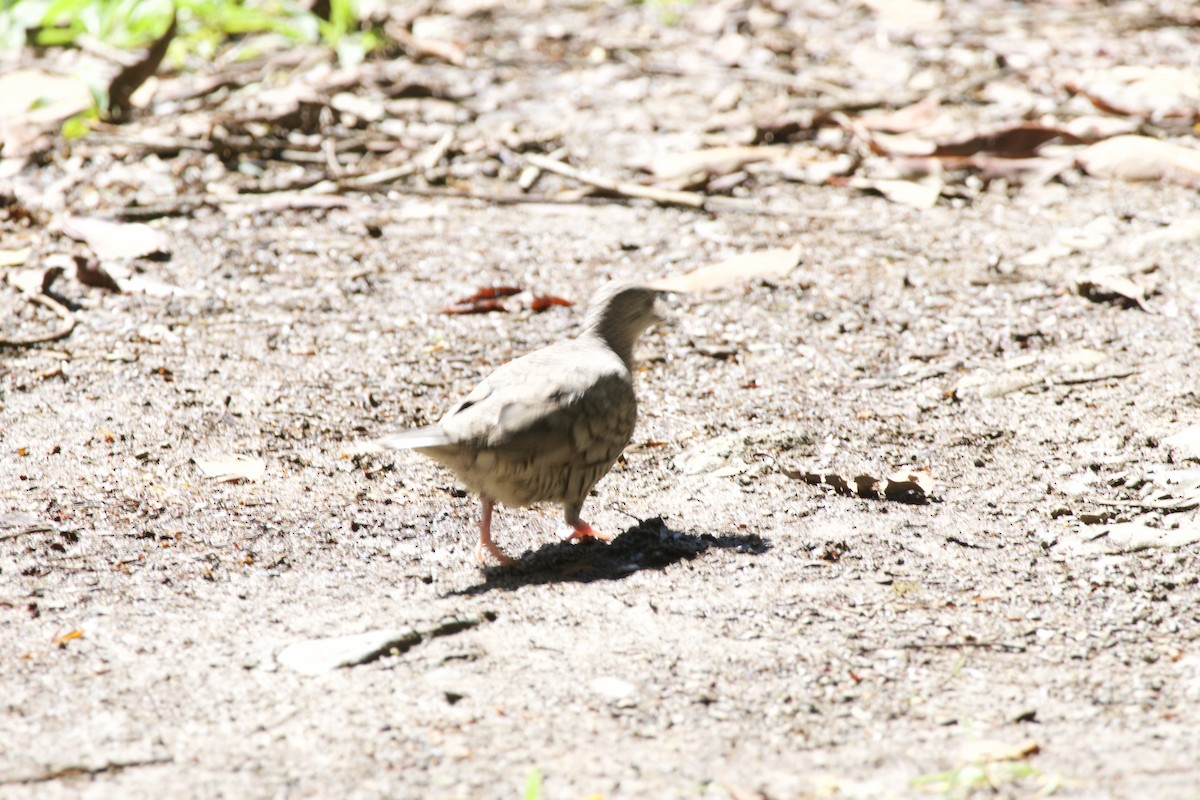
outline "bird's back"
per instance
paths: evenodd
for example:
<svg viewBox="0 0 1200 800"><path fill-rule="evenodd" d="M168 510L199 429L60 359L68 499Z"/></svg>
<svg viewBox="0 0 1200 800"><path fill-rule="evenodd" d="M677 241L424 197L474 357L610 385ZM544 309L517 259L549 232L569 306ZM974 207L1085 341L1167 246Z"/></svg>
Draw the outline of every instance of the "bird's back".
<svg viewBox="0 0 1200 800"><path fill-rule="evenodd" d="M453 469L471 490L516 507L540 502L579 503L611 467L633 435L637 411L631 375L623 360L590 336L547 347L507 363L485 378L470 395L450 409L439 424L450 443L419 450Z"/></svg>

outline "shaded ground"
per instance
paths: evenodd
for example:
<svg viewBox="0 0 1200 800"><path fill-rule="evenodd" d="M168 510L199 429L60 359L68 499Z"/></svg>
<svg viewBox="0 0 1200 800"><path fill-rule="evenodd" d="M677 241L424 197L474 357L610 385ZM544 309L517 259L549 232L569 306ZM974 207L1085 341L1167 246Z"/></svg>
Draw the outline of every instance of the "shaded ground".
<svg viewBox="0 0 1200 800"><path fill-rule="evenodd" d="M545 797L1061 796L1065 797L1200 797L1200 545L1185 540L1198 524L1183 452L1160 442L1200 419L1200 241L1154 238L1197 212L1194 188L1104 182L1070 170L1058 180L1020 190L954 180L935 206L919 211L852 188L746 175L742 197L763 207L709 212L614 202L513 204L379 193L318 210L213 203L150 223L170 236L170 259L135 262L134 270L178 291L109 292L66 280L56 286L80 323L66 340L4 351L0 365L0 616L5 646L0 791L4 796L515 797L537 769ZM618 535L612 545L559 545L556 510L500 511L496 537L525 561L515 569L479 571L472 558L478 509L440 468L411 454L356 463L338 455L345 442L432 420L492 366L572 331L580 307L532 313L519 295L504 314L448 316L437 311L480 286L511 284L580 301L607 277L659 277L758 249L796 245L804 259L788 276L665 301L671 323L649 332L639 348L642 416L633 444L587 506L588 520ZM582 5L518 17L494 11L467 67L437 66L440 81L472 84L471 122L427 118L429 140L468 123L474 133L549 124L577 162L625 178L635 150L670 152L698 146L716 94L736 75L748 97L804 96L735 71L708 50L721 31L766 37L740 9L713 32L710 6L663 25L655 7ZM993 53L998 28L1036 53L1021 81L1104 36L1114 56L1089 45L1089 60L1111 64L1165 51L1195 69L1196 29L1170 4L1042 6L1054 37L1018 7L949 7L934 33L904 38L890 51L955 79L953 52ZM115 163L145 163L101 138L83 165L57 151L13 180L36 225L6 229L4 248L30 244L39 258L70 248L56 231L62 212L114 211L154 187L106 180ZM306 675L278 661L294 643L383 629L426 628L453 616L479 623L361 665ZM812 2L779 23L814 61L804 80L849 69L820 46L879 43L871 14ZM801 470L884 475L904 466L936 478L935 502L919 506L842 496L787 476ZM495 157L455 151L444 166L465 176L411 187L506 192L520 170ZM1082 293L1079 276L1114 263L1149 293L1144 305ZM263 480L237 484L207 479L192 461L231 453L265 460ZM1102 525L1123 520L1181 533L1181 542L1140 549ZM188 151L164 159L232 186L250 173ZM32 331L54 319L12 294L8 324ZM1047 259L1021 259L1064 237L1075 243ZM88 176L54 199L54 181L81 170ZM671 69L645 70L647 48Z"/></svg>

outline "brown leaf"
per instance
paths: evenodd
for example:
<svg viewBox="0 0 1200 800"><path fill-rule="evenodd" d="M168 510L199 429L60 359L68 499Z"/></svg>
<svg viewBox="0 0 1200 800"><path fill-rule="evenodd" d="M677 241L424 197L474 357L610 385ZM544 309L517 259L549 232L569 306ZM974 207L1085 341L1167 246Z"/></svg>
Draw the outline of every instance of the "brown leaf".
<svg viewBox="0 0 1200 800"><path fill-rule="evenodd" d="M900 471L882 480L864 472L849 478L834 471L813 472L783 468L782 472L788 478L802 481L811 485L828 487L838 494L869 499L883 498L894 501L917 504L928 503L932 496L935 480L925 471Z"/></svg>
<svg viewBox="0 0 1200 800"><path fill-rule="evenodd" d="M508 310L500 300L479 300L471 303L461 303L440 309L438 314L455 315L477 314L495 312L504 312Z"/></svg>
<svg viewBox="0 0 1200 800"><path fill-rule="evenodd" d="M539 294L534 296L531 302L531 309L537 313L544 311L553 306L574 306L573 302L564 298L552 295Z"/></svg>
<svg viewBox="0 0 1200 800"><path fill-rule="evenodd" d="M784 277L800 262L801 248L797 245L787 249L770 249L739 255L722 262L679 275L669 276L647 284L651 288L663 291L679 292L702 291L720 287L744 280L761 276Z"/></svg>
<svg viewBox="0 0 1200 800"><path fill-rule="evenodd" d="M63 232L74 240L85 242L99 258L134 258L157 254L169 253L169 240L165 234L143 223L121 223L99 218L77 217L67 217L63 224Z"/></svg>
<svg viewBox="0 0 1200 800"><path fill-rule="evenodd" d="M121 287L117 278L106 269L93 257L57 253L49 256L45 259L45 265L56 267L65 272L69 272L81 283L87 286L108 289L115 292L122 292Z"/></svg>
<svg viewBox="0 0 1200 800"><path fill-rule="evenodd" d="M479 289L472 295L458 299L455 303L468 303L483 300L488 300L512 296L520 293L523 290L519 287L504 285L499 286L485 287Z"/></svg>
<svg viewBox="0 0 1200 800"><path fill-rule="evenodd" d="M437 313L446 314L467 314L488 313L496 311L508 311L500 299L521 293L522 289L517 286L500 286L484 287L479 289L471 295L457 299L453 305L442 309Z"/></svg>
<svg viewBox="0 0 1200 800"><path fill-rule="evenodd" d="M155 73L176 33L177 27L175 12L166 30L150 47L142 60L121 70L114 78L109 86L109 106L108 111L111 118L118 121L124 118L132 108L132 96L143 83Z"/></svg>
<svg viewBox="0 0 1200 800"><path fill-rule="evenodd" d="M883 484L883 496L890 500L914 504L923 504L929 502L936 483L928 472L916 471L900 471L887 477Z"/></svg>
<svg viewBox="0 0 1200 800"><path fill-rule="evenodd" d="M1030 157L1036 155L1038 149L1050 142L1066 144L1080 144L1079 139L1061 128L1034 124L1028 124L974 135L967 139L957 142L939 144L933 154L939 157L967 156L982 152L1008 157Z"/></svg>
<svg viewBox="0 0 1200 800"><path fill-rule="evenodd" d="M1077 158L1077 162L1084 171L1092 176L1129 181L1165 181L1193 188L1200 187L1200 150L1143 136L1123 135L1102 141L1087 147Z"/></svg>

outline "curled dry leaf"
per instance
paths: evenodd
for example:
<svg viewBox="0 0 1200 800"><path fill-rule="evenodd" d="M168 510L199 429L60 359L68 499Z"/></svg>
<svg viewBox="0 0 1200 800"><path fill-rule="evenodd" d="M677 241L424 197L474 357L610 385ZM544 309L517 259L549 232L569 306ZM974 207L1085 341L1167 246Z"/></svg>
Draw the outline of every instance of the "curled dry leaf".
<svg viewBox="0 0 1200 800"><path fill-rule="evenodd" d="M502 298L509 297L520 293L523 289L512 286L493 286L480 288L471 295L457 299L453 305L439 310L439 314L476 314L508 310L502 302Z"/></svg>
<svg viewBox="0 0 1200 800"><path fill-rule="evenodd" d="M870 499L883 499L913 504L926 504L932 499L936 482L927 472L902 470L882 479L865 473L848 478L836 472L793 470L783 468L783 473L789 478L802 481L811 485L827 487L839 494Z"/></svg>
<svg viewBox="0 0 1200 800"><path fill-rule="evenodd" d="M1142 136L1125 135L1114 137L1089 146L1078 155L1077 162L1084 171L1095 177L1132 181L1165 181L1193 188L1200 188L1200 150Z"/></svg>
<svg viewBox="0 0 1200 800"><path fill-rule="evenodd" d="M1094 302L1119 302L1129 307L1137 307L1144 311L1149 311L1145 301L1146 294L1144 289L1127 276L1110 270L1098 269L1087 273L1078 280L1077 287L1080 294Z"/></svg>
<svg viewBox="0 0 1200 800"><path fill-rule="evenodd" d="M116 292L123 291L117 278L106 269L93 257L59 253L48 256L45 263L49 266L55 266L72 275L77 281L87 286L106 289Z"/></svg>
<svg viewBox="0 0 1200 800"><path fill-rule="evenodd" d="M536 313L540 313L554 306L572 306L575 304L568 299L553 295L540 294L533 297L530 306L532 311Z"/></svg>
<svg viewBox="0 0 1200 800"><path fill-rule="evenodd" d="M123 223L99 218L79 217L67 217L63 224L63 232L73 239L86 243L99 258L135 258L159 254L167 254L170 250L168 236L144 223Z"/></svg>
<svg viewBox="0 0 1200 800"><path fill-rule="evenodd" d="M662 291L677 292L705 291L752 278L765 276L778 277L786 276L800 261L801 248L797 245L790 248L769 249L740 255L714 265L703 267L688 273L663 278L646 284L651 288Z"/></svg>
<svg viewBox="0 0 1200 800"><path fill-rule="evenodd" d="M208 459L197 458L192 460L205 476L224 482L258 481L262 479L265 474L266 463L260 459L237 454L221 454Z"/></svg>

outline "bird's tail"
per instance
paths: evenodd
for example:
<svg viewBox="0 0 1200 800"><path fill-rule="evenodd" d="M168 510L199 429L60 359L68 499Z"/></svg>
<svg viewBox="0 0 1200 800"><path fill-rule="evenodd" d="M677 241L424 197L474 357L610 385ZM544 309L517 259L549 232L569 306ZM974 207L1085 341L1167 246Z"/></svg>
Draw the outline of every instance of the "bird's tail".
<svg viewBox="0 0 1200 800"><path fill-rule="evenodd" d="M446 433L440 426L435 425L400 432L351 445L343 450L344 454L350 456L384 452L390 450L402 450L441 446L450 444L450 440Z"/></svg>

